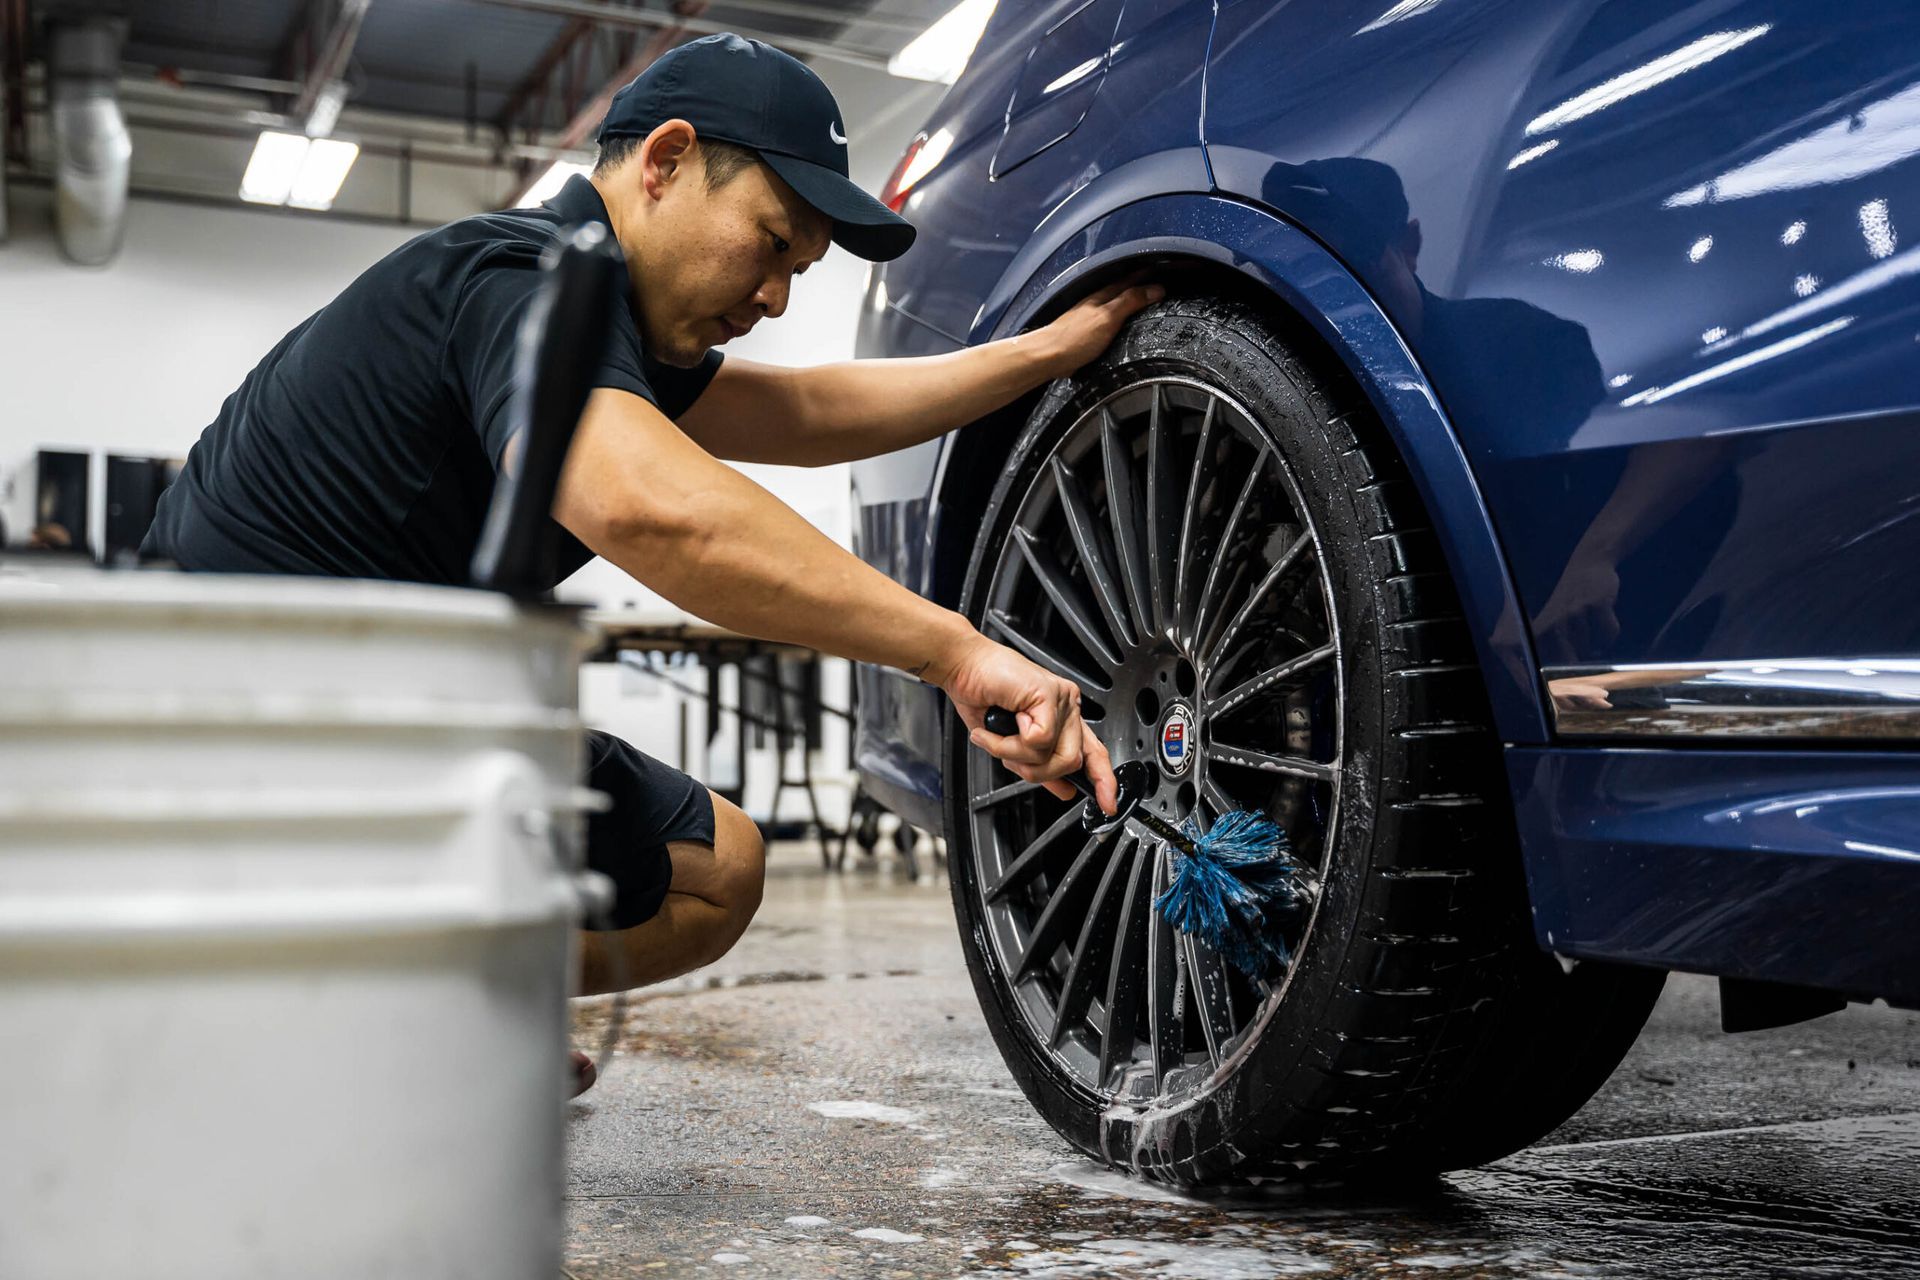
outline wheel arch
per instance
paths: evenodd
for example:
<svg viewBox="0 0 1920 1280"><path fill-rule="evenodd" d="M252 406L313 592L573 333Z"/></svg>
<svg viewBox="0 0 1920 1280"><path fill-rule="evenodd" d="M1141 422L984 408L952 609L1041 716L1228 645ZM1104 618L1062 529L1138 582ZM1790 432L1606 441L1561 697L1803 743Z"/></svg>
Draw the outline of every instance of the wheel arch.
<svg viewBox="0 0 1920 1280"><path fill-rule="evenodd" d="M969 345L1014 334L1045 322L1094 289L1145 266L1182 291L1234 295L1277 319L1310 328L1329 358L1362 390L1406 464L1433 523L1458 591L1488 691L1496 729L1504 742L1545 742L1550 734L1531 643L1521 607L1479 486L1439 398L1384 311L1336 258L1303 231L1262 209L1216 196L1189 194L1148 199L1108 213L1084 227L1047 236L1019 255L984 307ZM1036 392L955 434L934 475L928 525L929 594L948 605L957 603L968 554L966 531L976 528L990 488L966 479L999 470L1040 394Z"/></svg>

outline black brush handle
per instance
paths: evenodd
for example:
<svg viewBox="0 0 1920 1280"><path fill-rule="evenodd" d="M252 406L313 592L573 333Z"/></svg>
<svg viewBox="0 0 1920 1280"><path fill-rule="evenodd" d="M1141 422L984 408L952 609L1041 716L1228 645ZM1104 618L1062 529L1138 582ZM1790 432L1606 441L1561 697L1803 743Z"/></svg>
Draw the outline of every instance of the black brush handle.
<svg viewBox="0 0 1920 1280"><path fill-rule="evenodd" d="M1149 811L1139 807L1140 803L1152 790L1155 780L1151 766L1141 761L1128 761L1116 767L1117 801L1115 812L1110 816L1100 809L1093 784L1084 767L1061 777L1086 798L1081 817L1082 827L1091 832L1108 830L1131 817L1137 818L1164 838L1181 838L1177 830ZM1017 736L1019 731L1016 713L994 704L984 714L984 726L988 732L1000 736Z"/></svg>
<svg viewBox="0 0 1920 1280"><path fill-rule="evenodd" d="M498 479L471 569L473 584L525 600L545 595L557 577L557 545L551 511L562 466L606 349L614 291L624 286L627 272L617 243L604 223L590 222L563 232L542 257L543 280L519 328L515 356L515 396L510 410L519 451L516 468Z"/></svg>

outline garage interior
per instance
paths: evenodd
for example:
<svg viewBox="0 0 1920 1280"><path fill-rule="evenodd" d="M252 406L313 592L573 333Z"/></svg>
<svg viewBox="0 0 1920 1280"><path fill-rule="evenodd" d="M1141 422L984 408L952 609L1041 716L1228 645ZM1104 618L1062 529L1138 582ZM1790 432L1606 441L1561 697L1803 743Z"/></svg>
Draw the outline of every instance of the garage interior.
<svg viewBox="0 0 1920 1280"><path fill-rule="evenodd" d="M596 1087L567 1104L557 1186L563 1250L543 1276L1152 1277L1829 1274L1839 1240L1850 1274L1895 1274L1915 1258L1920 1018L1860 1004L1816 1021L1726 1038L1713 980L1675 974L1639 1043L1594 1102L1540 1145L1492 1165L1410 1188L1176 1190L1105 1168L1059 1137L1021 1091L989 1036L956 933L942 837L884 813L858 785L847 661L717 629L599 560L557 589L586 627L577 691L581 718L682 769L748 811L769 840L766 898L742 942L707 968L621 996L572 1001L569 1040L600 1064ZM760 38L809 64L844 108L854 183L879 192L960 66L920 41L954 6L946 0L0 0L5 161L0 186L0 580L84 568L131 574L157 500L220 405L266 350L375 262L419 233L467 216L539 202L594 162L593 133L615 92L676 45L725 30ZM80 1005L71 1030L101 1058L98 1120L72 1135L83 1168L108 1165L141 1113L176 1106L168 1078L143 1072L145 1048L174 1032L136 1007ZM867 264L835 250L808 275L784 318L727 349L770 365L813 365L852 358ZM393 1276L461 1275L451 1241L407 1235L407 1199L431 1188L392 1186L393 1214L373 1220L319 1198L297 1209L319 1239L394 1233ZM60 1216L161 1256L181 1242L120 1182L79 1177L43 1191ZM844 547L857 522L847 467L738 467ZM408 1060L366 1066L404 1126L409 1094L466 1100L462 1078L488 1069L449 1051L425 1019ZM300 1112L308 1063L236 1056L277 1079L232 1084L254 1106L207 1118L212 1132L275 1129ZM325 1254L297 1256L241 1225L201 1269L145 1275L341 1275ZM474 1109L471 1142L422 1161L508 1158L522 1123ZM0 1145L35 1107L5 1063L38 1048L0 1026ZM0 1275L22 1275L8 1261L33 1207L0 1202ZM161 686L190 655L141 658ZM0 945L0 988L28 963ZM191 1093L207 1091L232 1065L213 1059ZM298 980L262 998L299 1004Z"/></svg>

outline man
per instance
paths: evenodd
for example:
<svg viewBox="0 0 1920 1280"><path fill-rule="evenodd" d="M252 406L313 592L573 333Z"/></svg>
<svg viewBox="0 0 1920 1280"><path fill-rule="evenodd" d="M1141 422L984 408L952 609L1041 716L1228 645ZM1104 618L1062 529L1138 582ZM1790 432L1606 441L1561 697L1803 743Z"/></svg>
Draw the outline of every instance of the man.
<svg viewBox="0 0 1920 1280"><path fill-rule="evenodd" d="M806 66L760 42L720 34L674 49L614 96L600 131L600 162L541 208L477 215L420 236L382 260L271 350L206 430L161 505L143 550L194 570L312 573L464 584L498 467L514 465L509 409L515 331L538 282L537 259L558 228L594 218L609 225L625 254L632 294L619 299L607 353L563 470L553 514L568 535L563 574L598 553L689 612L741 632L905 670L945 690L980 746L1065 799L1075 794L1060 777L1084 763L1108 812L1117 793L1106 751L1080 719L1078 689L857 560L720 459L814 466L887 453L962 426L1096 357L1158 289L1110 287L1039 331L946 356L785 370L722 357L715 347L786 311L792 280L836 243L869 260L891 260L912 244L913 227L848 181L844 127L832 94ZM656 982L717 960L744 931L761 898L765 853L755 824L737 807L609 734L591 734L589 784L613 797L613 810L589 820L589 862L618 886L612 930L584 936L582 992ZM987 735L982 716L996 702L1019 713L1018 736ZM592 1064L575 1054L578 1089L592 1083Z"/></svg>

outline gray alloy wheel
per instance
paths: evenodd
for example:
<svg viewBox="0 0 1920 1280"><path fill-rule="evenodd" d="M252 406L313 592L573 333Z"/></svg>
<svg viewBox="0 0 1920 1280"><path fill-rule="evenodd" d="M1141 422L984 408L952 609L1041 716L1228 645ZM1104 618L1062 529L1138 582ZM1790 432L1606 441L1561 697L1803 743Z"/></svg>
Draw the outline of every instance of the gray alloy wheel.
<svg viewBox="0 0 1920 1280"><path fill-rule="evenodd" d="M1136 382L1087 409L1059 440L1027 489L986 591L985 632L1081 687L1083 712L1118 764L1136 759L1152 765L1153 788L1142 804L1177 823L1192 814L1205 826L1232 809L1261 809L1281 824L1309 884L1318 882L1339 804L1342 711L1340 648L1330 586L1293 474L1247 411L1222 392L1190 379L1165 377ZM967 761L974 853L989 937L1033 1035L1085 1086L1111 1099L1164 1098L1218 1070L1275 993L1268 983L1246 977L1150 909L1169 876L1169 852L1127 828L1085 834L1077 813L977 751ZM1311 926L1310 913L1286 941L1297 951Z"/></svg>
<svg viewBox="0 0 1920 1280"><path fill-rule="evenodd" d="M1155 785L1144 803L1173 821L1257 809L1281 825L1306 892L1298 906L1264 921L1290 958L1273 983L1251 980L1166 922L1150 904L1167 883L1169 856L1132 826L1088 834L1070 805L975 749L949 714L943 768L949 873L966 962L987 1023L1014 1077L1047 1122L1084 1152L1148 1178L1190 1184L1250 1177L1402 1177L1497 1157L1538 1138L1570 1115L1618 1063L1657 996L1661 975L1583 965L1569 976L1535 944L1503 760L1471 638L1425 505L1365 399L1306 331L1226 298L1175 298L1141 312L1102 358L1042 394L975 522L958 607L980 630L1080 686L1083 711L1118 763L1147 772Z"/></svg>

